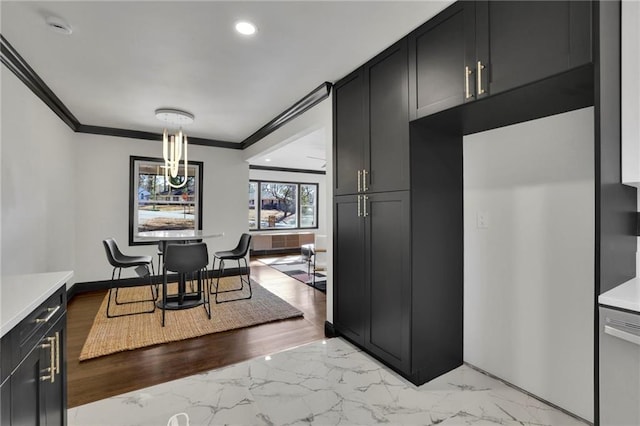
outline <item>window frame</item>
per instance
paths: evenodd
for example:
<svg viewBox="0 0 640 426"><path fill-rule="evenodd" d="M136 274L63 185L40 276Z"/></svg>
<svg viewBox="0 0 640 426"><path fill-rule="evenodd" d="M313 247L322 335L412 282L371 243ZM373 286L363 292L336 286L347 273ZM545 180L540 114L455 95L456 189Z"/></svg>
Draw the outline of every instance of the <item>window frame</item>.
<svg viewBox="0 0 640 426"><path fill-rule="evenodd" d="M250 179L249 183L257 183L256 228L249 228L249 232L279 232L294 231L318 229L319 227L319 200L320 196L319 191L319 182L288 181L278 180ZM292 185L296 185L296 227L280 228L262 228L261 223L262 197L262 183ZM300 188L301 185L311 185L315 186L315 197L316 205L314 215L315 213L315 226L309 227L301 227L300 224L301 193Z"/></svg>
<svg viewBox="0 0 640 426"><path fill-rule="evenodd" d="M136 156L130 156L129 203L129 246L146 245L152 245L158 243L153 241L144 241L136 239L137 230L133 228L137 225L136 217L138 210L138 176L136 173L138 163L156 163L161 166L165 165L163 158ZM199 161L189 161L188 166L197 168L195 197L196 196L195 204L197 213L194 225L194 230L202 230L203 206L203 177L204 163Z"/></svg>

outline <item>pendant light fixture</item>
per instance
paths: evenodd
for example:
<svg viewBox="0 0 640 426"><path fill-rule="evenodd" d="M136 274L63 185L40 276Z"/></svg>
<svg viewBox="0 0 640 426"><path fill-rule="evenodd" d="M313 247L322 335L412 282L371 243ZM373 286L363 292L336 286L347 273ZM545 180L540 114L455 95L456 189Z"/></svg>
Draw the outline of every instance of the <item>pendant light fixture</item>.
<svg viewBox="0 0 640 426"><path fill-rule="evenodd" d="M187 137L182 128L183 125L190 124L194 122L194 115L185 111L175 109L161 108L155 111L155 117L167 124L163 131L163 147L164 169L165 179L172 188L181 188L185 186L187 182L188 172L188 142ZM181 183L177 185L173 184L172 179L178 178L181 160L184 171L184 177Z"/></svg>

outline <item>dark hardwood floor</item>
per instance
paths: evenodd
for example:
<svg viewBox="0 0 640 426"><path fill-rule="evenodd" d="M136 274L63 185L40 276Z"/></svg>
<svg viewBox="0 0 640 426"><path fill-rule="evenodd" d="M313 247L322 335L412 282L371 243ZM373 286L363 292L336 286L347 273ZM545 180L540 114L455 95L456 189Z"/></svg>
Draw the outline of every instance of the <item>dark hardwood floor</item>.
<svg viewBox="0 0 640 426"><path fill-rule="evenodd" d="M90 360L79 362L78 357L91 327L96 313L106 293L102 291L79 294L70 301L68 307L67 363L68 375L68 408L73 407L116 395L269 354L324 338L324 324L326 316L326 295L254 259L251 263L251 276L256 281L303 312L303 317L255 326L147 348L123 352Z"/></svg>

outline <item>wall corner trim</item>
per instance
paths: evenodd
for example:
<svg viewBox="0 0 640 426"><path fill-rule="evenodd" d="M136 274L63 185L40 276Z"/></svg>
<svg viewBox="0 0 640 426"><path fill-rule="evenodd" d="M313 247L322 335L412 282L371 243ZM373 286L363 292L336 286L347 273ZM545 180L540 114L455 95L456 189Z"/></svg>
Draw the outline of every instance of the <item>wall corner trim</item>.
<svg viewBox="0 0 640 426"><path fill-rule="evenodd" d="M149 140L161 140L162 134L135 130L92 125L81 123L20 55L12 45L0 33L0 61L12 72L61 119L75 132L81 133ZM243 141L238 143L205 138L189 137L189 142L195 145L233 149L244 149L266 136L291 120L295 118L328 97L333 83L325 82L315 89Z"/></svg>

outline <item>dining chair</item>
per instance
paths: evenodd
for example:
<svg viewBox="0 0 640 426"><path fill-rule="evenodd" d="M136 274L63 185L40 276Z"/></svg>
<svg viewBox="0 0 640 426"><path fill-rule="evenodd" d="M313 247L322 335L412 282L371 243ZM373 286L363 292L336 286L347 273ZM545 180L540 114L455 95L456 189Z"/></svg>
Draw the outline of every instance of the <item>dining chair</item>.
<svg viewBox="0 0 640 426"><path fill-rule="evenodd" d="M313 247L312 264L312 286L316 289L316 278L318 272L326 272L327 268L327 239L326 235L315 235L315 242Z"/></svg>
<svg viewBox="0 0 640 426"><path fill-rule="evenodd" d="M155 273L151 256L131 256L123 254L119 248L115 239L111 238L106 238L103 242L108 261L113 268L109 287L108 300L106 315L110 318L147 313L153 313L156 307L155 302L157 299L157 285L154 293L154 288L152 276ZM151 295L151 299L140 299L125 301L118 301L118 290L122 287L121 283L121 272L123 268L131 268L136 267L136 273L141 276L148 276ZM114 300L116 305L124 305L148 302L153 302L153 309L120 314L111 314L111 303L113 297ZM116 271L118 272L116 281ZM115 292L115 297L111 296Z"/></svg>
<svg viewBox="0 0 640 426"><path fill-rule="evenodd" d="M250 246L251 238L251 234L245 233L241 235L237 246L234 249L226 251L219 251L214 253L213 268L215 271L216 260L219 260L219 269L215 283L215 291L210 291L211 294L215 294L215 299L216 303L222 303L240 300L250 299L252 296L252 292L249 267L246 258ZM219 288L220 277L223 276L225 268L225 261L231 261L236 259L238 266L238 274L240 283L240 287L231 289L221 290ZM245 283L249 288L248 296L219 300L219 293L239 292L243 291ZM243 275L242 261L244 261L244 268L245 272Z"/></svg>
<svg viewBox="0 0 640 426"><path fill-rule="evenodd" d="M161 307L162 311L162 326L165 327L165 316L166 310L175 310L192 308L198 306L203 305L208 318L211 319L211 311L209 291L209 286L202 283L208 283L208 273L207 268L209 257L206 243L170 244L166 246L164 256ZM168 272L174 272L178 274L178 292L168 295ZM188 292L186 288L186 282L189 277L192 283L195 277L197 281L196 289Z"/></svg>

